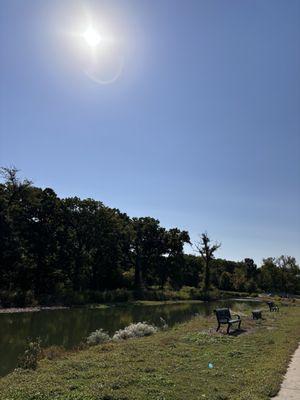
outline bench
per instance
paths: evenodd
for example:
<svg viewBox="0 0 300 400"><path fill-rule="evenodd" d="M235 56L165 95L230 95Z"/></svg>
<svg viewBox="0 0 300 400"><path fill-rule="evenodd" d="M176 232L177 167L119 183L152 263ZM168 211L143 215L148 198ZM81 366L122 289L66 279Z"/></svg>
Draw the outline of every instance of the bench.
<svg viewBox="0 0 300 400"><path fill-rule="evenodd" d="M220 308L215 310L214 310L218 322L218 326L216 330L217 332L220 328L221 324L227 324L227 334L229 334L230 328L233 324L237 323L238 324L238 328L236 329L240 330L241 320L240 316L238 315L234 315L234 318L232 318L229 308Z"/></svg>
<svg viewBox="0 0 300 400"><path fill-rule="evenodd" d="M279 311L279 307L277 305L276 306L274 302L270 301L267 302L267 303L269 307L269 311L271 312L276 311L278 312Z"/></svg>

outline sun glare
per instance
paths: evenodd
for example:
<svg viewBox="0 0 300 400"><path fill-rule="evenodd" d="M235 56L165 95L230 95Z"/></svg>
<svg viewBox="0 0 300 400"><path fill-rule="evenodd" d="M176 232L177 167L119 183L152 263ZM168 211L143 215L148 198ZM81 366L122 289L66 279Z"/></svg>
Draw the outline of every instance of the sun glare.
<svg viewBox="0 0 300 400"><path fill-rule="evenodd" d="M74 19L72 23L72 30L66 31L70 41L74 55L77 59L80 66L88 78L101 85L114 83L122 74L124 67L124 54L123 41L120 40L120 35L108 21L102 16L101 18L94 13L86 11L80 15L78 12L78 19Z"/></svg>
<svg viewBox="0 0 300 400"><path fill-rule="evenodd" d="M102 38L101 37L95 28L94 28L90 26L82 35L82 36L86 42L87 45L91 47L97 47L100 43Z"/></svg>

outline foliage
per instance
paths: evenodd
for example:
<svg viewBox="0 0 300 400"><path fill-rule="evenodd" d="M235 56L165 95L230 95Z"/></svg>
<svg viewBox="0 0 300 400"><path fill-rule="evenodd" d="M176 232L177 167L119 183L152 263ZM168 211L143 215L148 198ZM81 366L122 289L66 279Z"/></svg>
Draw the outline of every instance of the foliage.
<svg viewBox="0 0 300 400"><path fill-rule="evenodd" d="M220 281L219 283L220 289L225 290L231 290L232 288L232 276L227 271L223 271L220 277Z"/></svg>
<svg viewBox="0 0 300 400"><path fill-rule="evenodd" d="M140 322L136 323L133 323L123 329L118 330L113 336L113 341L120 340L124 340L138 337L149 336L157 332L157 328L156 327L145 322Z"/></svg>
<svg viewBox="0 0 300 400"><path fill-rule="evenodd" d="M168 329L168 325L165 319L161 317L160 318L161 329L164 330Z"/></svg>
<svg viewBox="0 0 300 400"><path fill-rule="evenodd" d="M0 307L21 307L33 305L81 305L89 303L130 301L136 299L158 300L195 299L205 299L212 298L208 288L227 290L253 292L260 290L282 294L293 293L300 293L300 269L293 257L266 258L258 269L251 257L239 262L213 258L220 244L211 244L207 234L202 235L198 248L200 256L188 255L183 252L184 245L190 243L189 233L175 228L167 229L161 226L159 221L151 217L131 218L117 209L105 206L102 202L91 199L67 198L59 198L51 188L44 189L33 186L32 181L19 179L17 168L2 168L3 181L0 185Z"/></svg>
<svg viewBox="0 0 300 400"><path fill-rule="evenodd" d="M298 266L294 257L286 256L283 255L277 259L270 257L263 260L263 264L260 270L259 281L260 287L267 291L276 292L282 292L282 294L293 293L299 293L300 289L300 270Z"/></svg>
<svg viewBox="0 0 300 400"><path fill-rule="evenodd" d="M110 340L110 337L107 332L106 332L101 328L91 333L87 338L87 344L91 346L93 345L97 345L103 343L104 343Z"/></svg>
<svg viewBox="0 0 300 400"><path fill-rule="evenodd" d="M133 287L135 280L137 289L154 284L163 287L176 267L179 271L183 261L183 244L189 241L188 233L175 228L168 230L160 226L159 221L149 217L131 219L124 213L106 206L101 202L90 199L81 200L77 197L60 199L52 189L48 188L43 189L33 186L29 180L20 180L16 169L2 169L4 181L0 187L0 306L23 306L36 303L43 304L85 304L93 297L102 297L104 301L110 301L109 297L113 290L112 301L128 301L126 289Z"/></svg>
<svg viewBox="0 0 300 400"><path fill-rule="evenodd" d="M19 358L18 367L18 368L27 369L31 369L35 370L37 367L38 361L42 353L41 348L41 340L38 338L34 340L28 339L27 345L23 355Z"/></svg>

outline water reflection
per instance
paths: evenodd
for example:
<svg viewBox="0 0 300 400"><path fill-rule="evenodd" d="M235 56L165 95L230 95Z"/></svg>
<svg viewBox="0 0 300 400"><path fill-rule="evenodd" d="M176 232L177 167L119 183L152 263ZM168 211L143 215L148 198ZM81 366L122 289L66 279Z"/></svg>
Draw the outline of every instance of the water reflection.
<svg viewBox="0 0 300 400"><path fill-rule="evenodd" d="M41 337L44 348L51 345L59 345L69 349L77 345L93 331L99 328L102 328L112 334L117 330L126 326L133 322L146 321L155 324L159 324L161 316L171 326L178 322L186 320L196 313L203 315L210 315L215 307L220 304L233 307L237 304L234 300L225 302L197 303L183 303L145 306L139 305L114 306L103 309L79 309L44 311L31 313L3 314L0 315L0 375L4 375L15 368L18 356L24 351L25 342L27 337Z"/></svg>

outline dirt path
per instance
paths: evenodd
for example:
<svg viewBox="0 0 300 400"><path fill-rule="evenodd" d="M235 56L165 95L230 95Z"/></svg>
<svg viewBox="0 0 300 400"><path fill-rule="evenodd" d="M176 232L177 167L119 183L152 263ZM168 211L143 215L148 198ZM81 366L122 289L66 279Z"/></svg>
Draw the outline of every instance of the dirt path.
<svg viewBox="0 0 300 400"><path fill-rule="evenodd" d="M277 396L272 398L272 400L300 400L300 343L299 346L292 358L280 390Z"/></svg>

